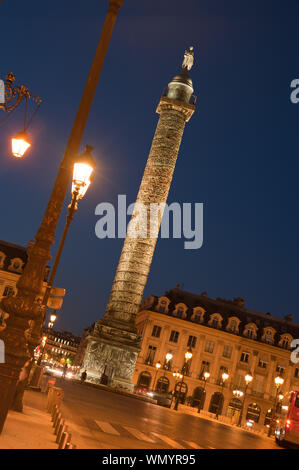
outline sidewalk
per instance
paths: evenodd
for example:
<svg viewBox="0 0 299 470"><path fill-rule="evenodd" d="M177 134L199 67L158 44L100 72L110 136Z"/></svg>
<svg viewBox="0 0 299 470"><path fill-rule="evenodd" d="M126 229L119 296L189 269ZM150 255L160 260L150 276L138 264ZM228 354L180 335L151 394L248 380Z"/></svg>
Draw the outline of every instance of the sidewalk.
<svg viewBox="0 0 299 470"><path fill-rule="evenodd" d="M235 424L230 423L225 421L225 417L221 416L219 416L218 420L211 416L207 413L203 411L200 413L197 412L197 409L192 408L192 407L180 404L178 410L176 411L172 409L169 410L172 411L176 413L187 414L192 415L192 416L216 422L229 427L233 428L237 430L241 430L252 434L257 434L272 441L274 440L274 437L268 437L266 431L254 430L255 429L252 430L244 426L240 427Z"/></svg>
<svg viewBox="0 0 299 470"><path fill-rule="evenodd" d="M24 408L23 413L13 411L9 411L7 419L2 433L0 436L0 449L57 449L58 446L55 442L55 435L53 434L50 415L46 411L46 405L47 395L27 390L24 395Z"/></svg>

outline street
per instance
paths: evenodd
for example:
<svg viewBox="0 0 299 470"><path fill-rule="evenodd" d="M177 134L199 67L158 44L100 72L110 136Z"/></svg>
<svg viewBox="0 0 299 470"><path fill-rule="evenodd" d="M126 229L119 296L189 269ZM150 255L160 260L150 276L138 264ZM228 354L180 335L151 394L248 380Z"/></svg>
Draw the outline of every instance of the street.
<svg viewBox="0 0 299 470"><path fill-rule="evenodd" d="M56 384L64 390L64 399L61 407L62 411L73 437L73 442L77 444L77 448L114 449L135 449L139 448L152 449L279 449L274 440L199 417L182 413L136 399L105 391L59 379Z"/></svg>

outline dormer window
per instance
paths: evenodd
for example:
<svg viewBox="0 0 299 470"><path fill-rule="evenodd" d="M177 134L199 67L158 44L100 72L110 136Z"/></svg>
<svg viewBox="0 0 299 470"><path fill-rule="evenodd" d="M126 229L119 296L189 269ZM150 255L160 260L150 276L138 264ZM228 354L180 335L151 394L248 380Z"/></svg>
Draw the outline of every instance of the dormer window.
<svg viewBox="0 0 299 470"><path fill-rule="evenodd" d="M11 271L18 272L16 273L21 273L23 268L24 262L19 258L13 258L10 262L10 264L8 268Z"/></svg>
<svg viewBox="0 0 299 470"><path fill-rule="evenodd" d="M282 335L278 345L285 349L290 349L290 345L293 339L293 337L291 335L288 334Z"/></svg>
<svg viewBox="0 0 299 470"><path fill-rule="evenodd" d="M272 344L274 342L274 338L275 330L271 327L267 327L265 328L264 329L264 334L262 338L263 341L269 344Z"/></svg>
<svg viewBox="0 0 299 470"><path fill-rule="evenodd" d="M196 322L202 323L204 321L204 317L205 311L203 308L199 307L195 307L193 310L193 313L191 319L192 320Z"/></svg>
<svg viewBox="0 0 299 470"><path fill-rule="evenodd" d="M158 311L162 313L168 313L168 308L170 301L167 297L162 297L158 299L158 303L156 309Z"/></svg>
<svg viewBox="0 0 299 470"><path fill-rule="evenodd" d="M4 259L5 261L6 255L2 252L0 252L0 268L3 268L4 264Z"/></svg>
<svg viewBox="0 0 299 470"><path fill-rule="evenodd" d="M236 317L230 317L228 321L227 330L228 331L232 333L238 333L239 331L239 326L240 320Z"/></svg>
<svg viewBox="0 0 299 470"><path fill-rule="evenodd" d="M255 323L250 323L246 325L242 334L250 339L256 339L257 335L257 332L258 328Z"/></svg>
<svg viewBox="0 0 299 470"><path fill-rule="evenodd" d="M173 313L174 315L175 316L179 318L186 318L187 312L186 314L187 308L187 306L185 304L181 303L182 304L177 304L175 309Z"/></svg>
<svg viewBox="0 0 299 470"><path fill-rule="evenodd" d="M216 313L214 314L211 315L211 316L208 324L214 328L218 328L217 329L221 328L222 324L222 316L220 314Z"/></svg>

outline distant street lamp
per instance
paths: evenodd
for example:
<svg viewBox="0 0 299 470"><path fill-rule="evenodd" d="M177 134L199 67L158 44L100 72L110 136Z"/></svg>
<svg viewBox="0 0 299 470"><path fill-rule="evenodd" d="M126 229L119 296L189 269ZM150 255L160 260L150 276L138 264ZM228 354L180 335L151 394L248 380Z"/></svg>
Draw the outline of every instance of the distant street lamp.
<svg viewBox="0 0 299 470"><path fill-rule="evenodd" d="M253 380L253 376L249 373L247 375L246 373L245 380L246 385L245 387L244 396L240 412L238 423L237 425L240 427L241 427L242 420L244 408L245 401L247 389L249 385L252 381Z"/></svg>
<svg viewBox="0 0 299 470"><path fill-rule="evenodd" d="M9 408L15 393L16 387L20 372L28 357L27 340L25 333L28 329L29 321L33 320L40 328L30 331L30 337L28 341L32 347L40 343L40 334L35 331L40 331L43 323L45 307L38 301L42 288L45 276L45 270L48 262L51 258L51 248L54 242L57 224L61 213L69 183L74 159L78 153L95 93L118 12L124 0L109 0L109 6L98 44L75 119L59 169L45 214L34 241L27 250L28 259L24 270L17 283L17 294L7 296L0 302L0 307L9 314L5 329L0 332L0 338L5 344L6 360L5 364L0 364L0 433L2 432Z"/></svg>
<svg viewBox="0 0 299 470"><path fill-rule="evenodd" d="M154 379L152 388L153 392L155 388L155 384L158 372L161 367L161 363L158 361L155 366L156 368L155 378Z"/></svg>
<svg viewBox="0 0 299 470"><path fill-rule="evenodd" d="M279 391L279 387L284 384L284 380L282 377L278 376L274 378L274 380L276 388L276 391L274 403L274 407L272 410L271 414L270 423L268 431L268 437L270 437L273 431L274 424L276 417L276 411L278 399Z"/></svg>
<svg viewBox="0 0 299 470"><path fill-rule="evenodd" d="M221 377L222 377L221 389L222 399L223 397L223 391L225 383L225 381L229 378L229 374L228 374L225 372L223 372ZM219 403L217 407L216 418L217 419L218 419L220 408L220 400Z"/></svg>
<svg viewBox="0 0 299 470"><path fill-rule="evenodd" d="M183 374L182 375L182 379L181 379L179 391L176 397L176 401L175 403L174 410L178 410L179 401L180 399L182 386L184 379L188 362L192 357L191 347L185 354L185 359L184 364L182 370Z"/></svg>
<svg viewBox="0 0 299 470"><path fill-rule="evenodd" d="M205 396L206 391L205 393L206 385L207 381L210 376L210 374L207 370L203 375L204 375L204 381L203 396ZM198 413L200 413L201 409L202 399L201 399L198 406Z"/></svg>

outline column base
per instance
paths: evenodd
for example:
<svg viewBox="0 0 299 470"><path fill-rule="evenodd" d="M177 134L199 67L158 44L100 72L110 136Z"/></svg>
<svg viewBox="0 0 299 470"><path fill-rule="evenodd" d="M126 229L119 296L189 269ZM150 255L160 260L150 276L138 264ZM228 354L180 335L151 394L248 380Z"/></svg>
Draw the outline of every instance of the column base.
<svg viewBox="0 0 299 470"><path fill-rule="evenodd" d="M97 384L103 384L116 389L120 389L132 392L134 388L132 378L138 354L140 351L140 338L136 333L128 332L127 330L113 327L107 325L101 324L97 331L97 335L92 335L87 338L87 346L80 372L87 371L87 376L86 381Z"/></svg>

